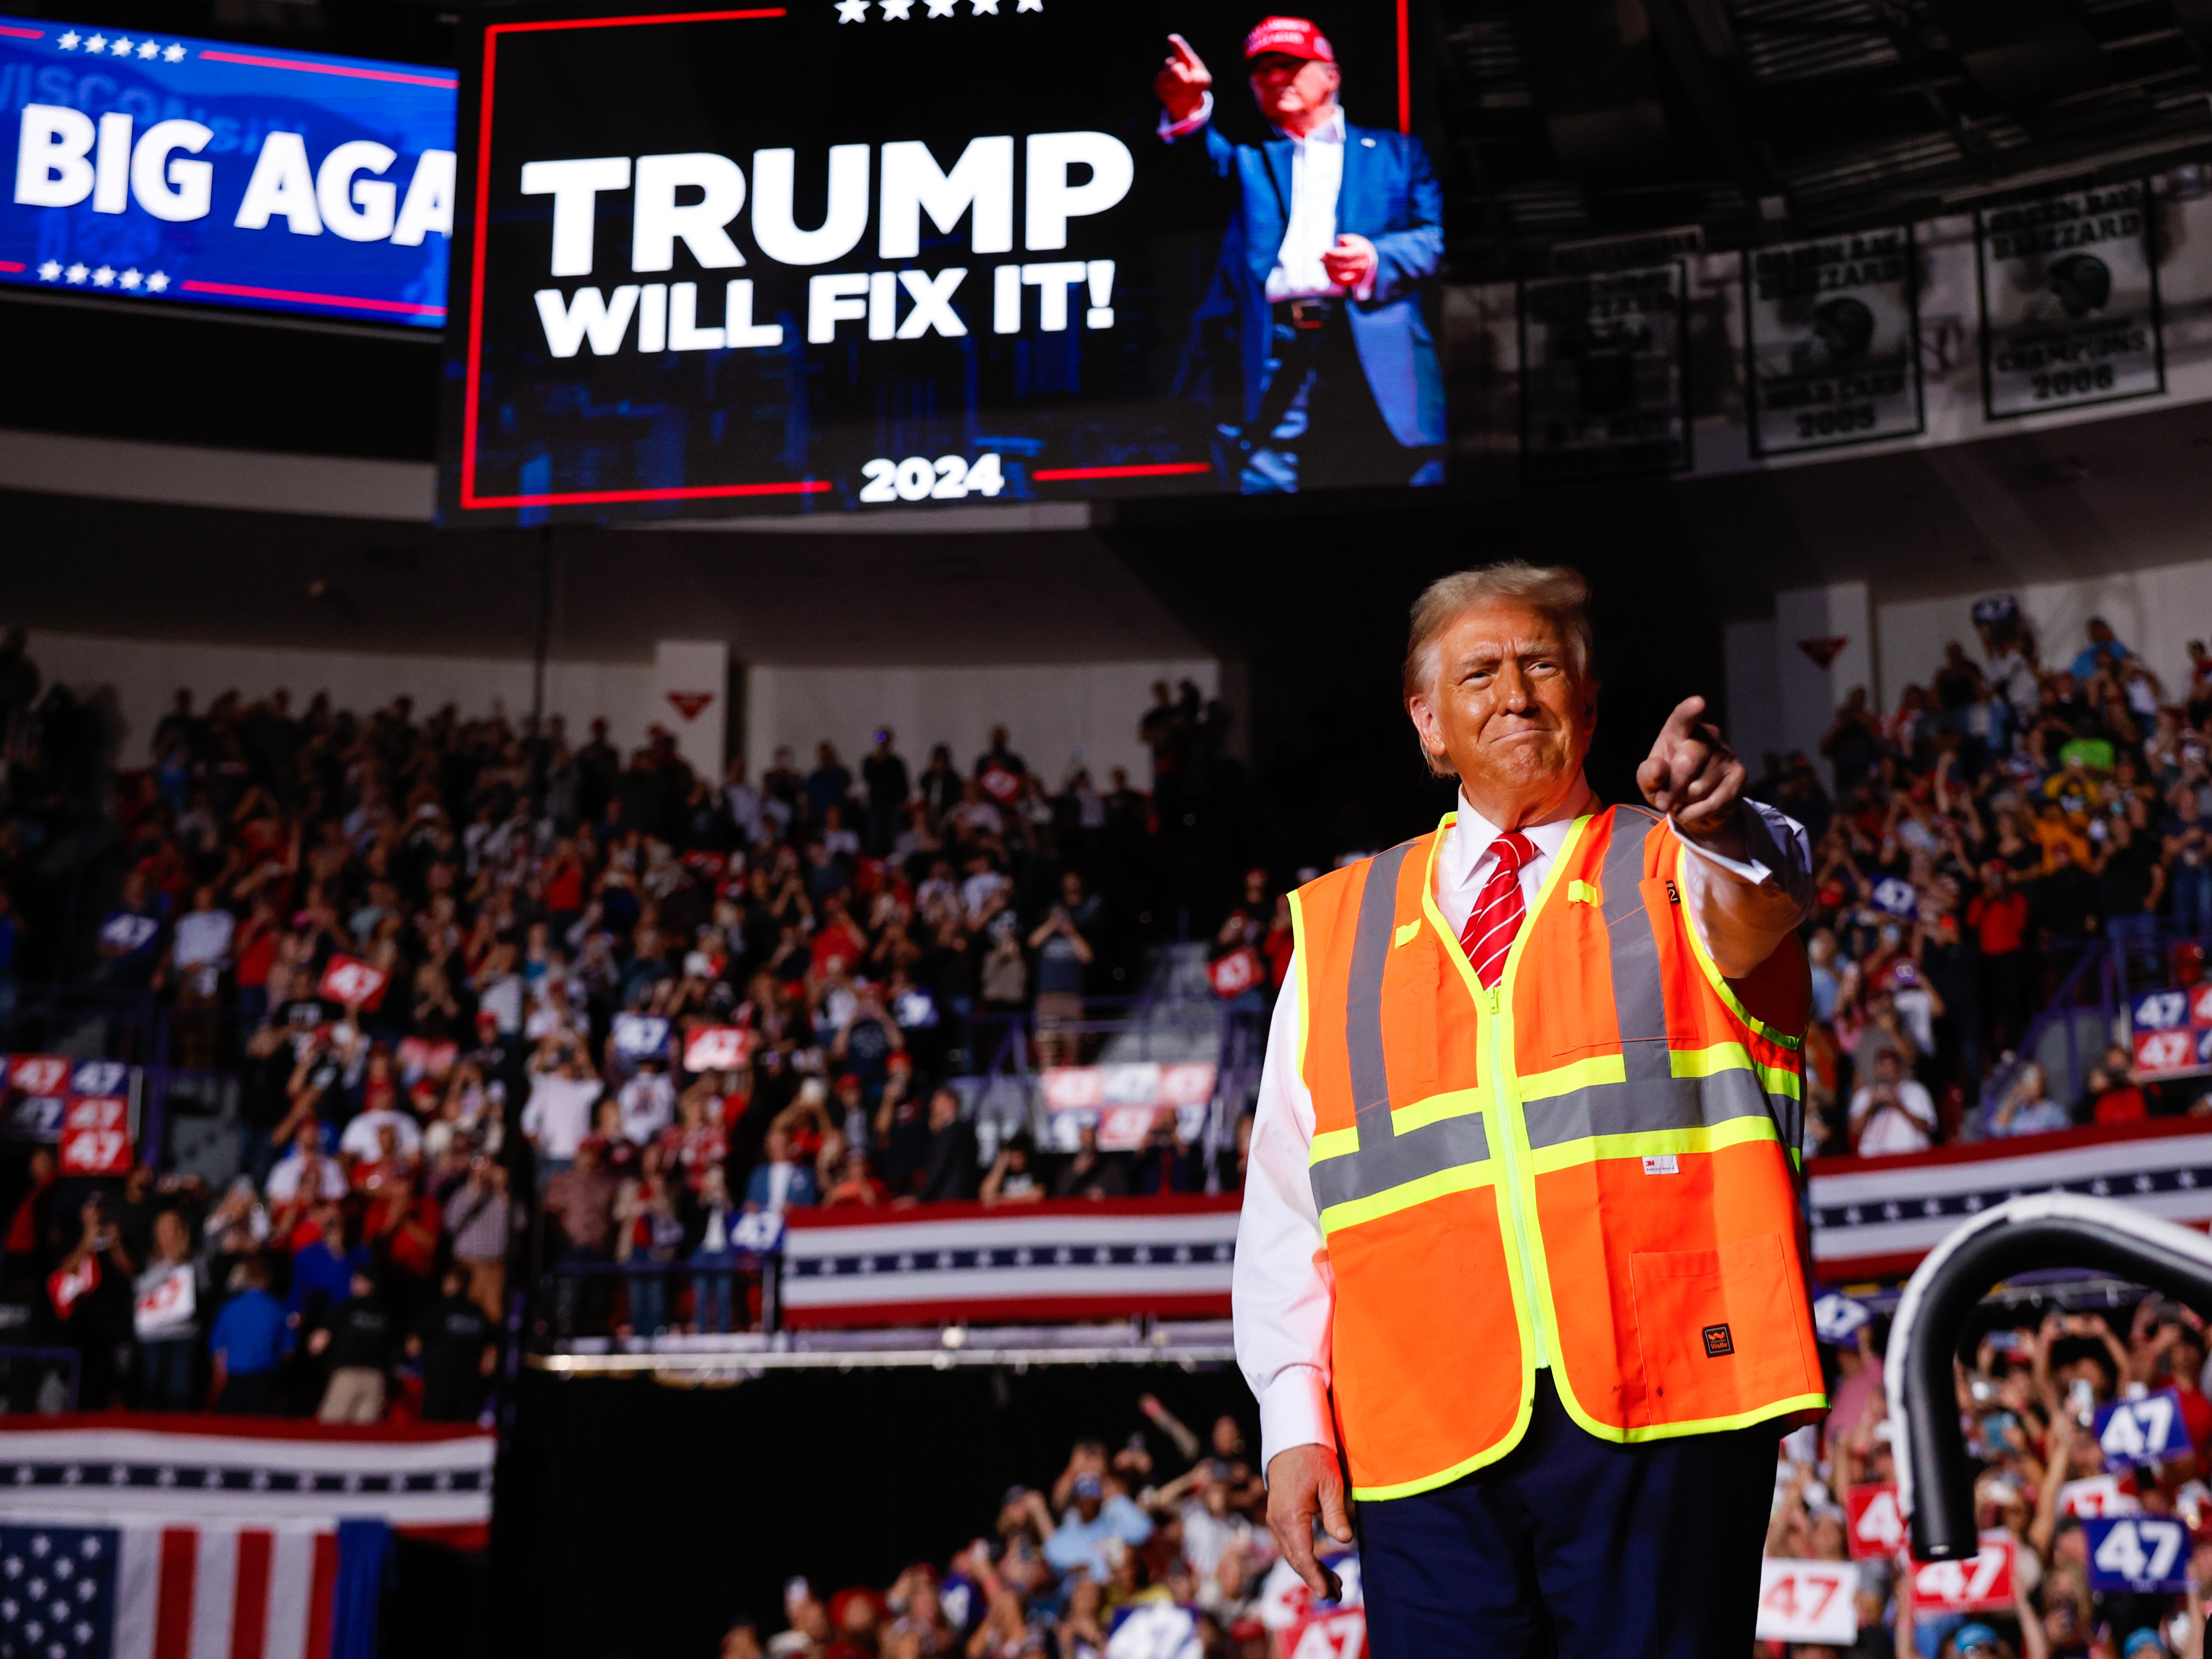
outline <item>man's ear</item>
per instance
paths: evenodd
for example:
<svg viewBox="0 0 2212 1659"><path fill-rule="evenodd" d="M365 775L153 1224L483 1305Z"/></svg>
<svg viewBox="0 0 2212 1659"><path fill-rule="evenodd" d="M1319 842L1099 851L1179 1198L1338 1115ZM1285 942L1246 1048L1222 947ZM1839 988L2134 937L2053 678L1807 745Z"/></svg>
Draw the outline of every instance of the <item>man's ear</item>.
<svg viewBox="0 0 2212 1659"><path fill-rule="evenodd" d="M1445 754L1435 711L1425 696L1418 694L1407 699L1406 706L1424 752L1432 759L1442 757Z"/></svg>

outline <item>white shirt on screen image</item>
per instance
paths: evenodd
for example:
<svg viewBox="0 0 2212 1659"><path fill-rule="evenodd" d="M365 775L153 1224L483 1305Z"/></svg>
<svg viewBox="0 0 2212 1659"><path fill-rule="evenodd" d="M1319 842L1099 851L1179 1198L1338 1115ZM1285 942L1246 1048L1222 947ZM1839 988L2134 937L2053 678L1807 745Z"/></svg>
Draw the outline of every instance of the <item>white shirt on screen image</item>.
<svg viewBox="0 0 2212 1659"><path fill-rule="evenodd" d="M1302 1024L1297 963L1293 959L1273 1011L1256 1108L1232 1279L1235 1339L1239 1362L1261 1408L1262 1469L1284 1449L1309 1443L1334 1448L1335 1437L1328 1399L1333 1283L1308 1168L1315 1119L1313 1099L1297 1069ZM1803 902L1812 887L1809 848L1802 826L1764 803L1746 802L1743 820L1751 857L1739 863L1690 843L1682 872L1683 902L1701 937L1709 941L1712 879L1773 882ZM1478 896L1497 866L1496 828L1475 814L1462 794L1456 823L1437 852L1437 903L1454 936L1463 930ZM1522 831L1537 850L1517 875L1530 910L1577 815L1595 808L1585 786L1583 798L1565 817Z"/></svg>

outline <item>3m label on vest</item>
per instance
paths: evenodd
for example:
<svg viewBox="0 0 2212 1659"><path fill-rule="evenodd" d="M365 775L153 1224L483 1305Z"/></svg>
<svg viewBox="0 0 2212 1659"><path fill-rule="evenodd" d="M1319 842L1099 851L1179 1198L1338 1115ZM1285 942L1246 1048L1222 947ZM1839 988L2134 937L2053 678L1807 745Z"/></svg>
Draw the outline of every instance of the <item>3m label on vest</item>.
<svg viewBox="0 0 2212 1659"><path fill-rule="evenodd" d="M1642 1160L1644 1172L1647 1175L1674 1175L1679 1173L1677 1157L1674 1153L1653 1156L1644 1156Z"/></svg>
<svg viewBox="0 0 2212 1659"><path fill-rule="evenodd" d="M1734 1351L1730 1328L1726 1323L1704 1328L1701 1334L1707 1358L1717 1358L1732 1355Z"/></svg>

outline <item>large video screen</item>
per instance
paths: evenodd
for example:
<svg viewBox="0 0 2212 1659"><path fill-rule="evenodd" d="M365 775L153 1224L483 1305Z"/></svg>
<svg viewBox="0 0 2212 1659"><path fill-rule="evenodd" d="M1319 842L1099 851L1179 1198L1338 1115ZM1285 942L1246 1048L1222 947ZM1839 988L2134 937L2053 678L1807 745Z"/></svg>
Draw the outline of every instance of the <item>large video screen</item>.
<svg viewBox="0 0 2212 1659"><path fill-rule="evenodd" d="M9 185L0 205L0 284L125 301L234 307L435 330L443 326L455 178L454 133L458 76L450 70L241 46L171 33L0 17L0 167Z"/></svg>
<svg viewBox="0 0 2212 1659"><path fill-rule="evenodd" d="M1405 6L1338 0L1297 19L1225 0L803 0L792 5L681 15L493 14L465 56L464 151L441 514L447 523L844 511L1172 492L1249 493L1441 482L1445 431L1432 306L1443 245L1440 188L1419 130L1425 100Z"/></svg>

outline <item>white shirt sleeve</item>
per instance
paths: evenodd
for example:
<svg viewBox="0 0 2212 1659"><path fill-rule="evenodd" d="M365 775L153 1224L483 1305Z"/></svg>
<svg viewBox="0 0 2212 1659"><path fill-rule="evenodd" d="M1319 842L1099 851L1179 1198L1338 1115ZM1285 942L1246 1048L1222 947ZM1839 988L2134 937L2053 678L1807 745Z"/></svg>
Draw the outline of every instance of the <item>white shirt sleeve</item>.
<svg viewBox="0 0 2212 1659"><path fill-rule="evenodd" d="M1309 1172L1315 1108L1297 1066L1302 1024L1297 963L1294 957L1273 1013L1253 1129L1232 1281L1235 1337L1239 1364L1260 1406L1262 1468L1283 1449L1303 1444L1336 1445L1329 1401L1334 1285Z"/></svg>
<svg viewBox="0 0 2212 1659"><path fill-rule="evenodd" d="M1676 837L1691 855L1682 866L1685 901L1699 934L1710 951L1712 933L1706 915L1713 872L1718 871L1753 886L1772 884L1797 902L1801 913L1810 908L1813 888L1809 842L1804 828L1774 807L1747 799L1738 803L1749 856L1742 861L1721 855L1677 833Z"/></svg>

